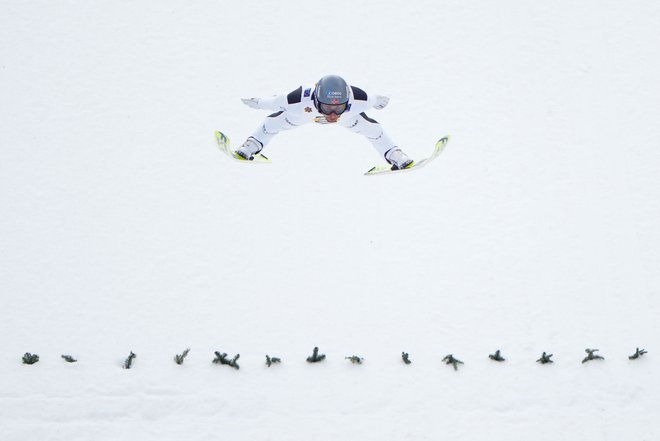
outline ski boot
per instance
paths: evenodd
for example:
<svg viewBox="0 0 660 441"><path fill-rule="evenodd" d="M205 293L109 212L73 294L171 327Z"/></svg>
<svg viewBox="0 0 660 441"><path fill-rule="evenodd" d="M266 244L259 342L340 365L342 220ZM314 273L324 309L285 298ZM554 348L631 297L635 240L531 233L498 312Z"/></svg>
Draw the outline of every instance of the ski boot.
<svg viewBox="0 0 660 441"><path fill-rule="evenodd" d="M388 163L392 165L391 170L400 170L408 168L413 165L414 161L407 156L400 148L394 147L385 154L385 158Z"/></svg>
<svg viewBox="0 0 660 441"><path fill-rule="evenodd" d="M254 160L254 155L258 154L263 148L263 144L253 137L249 137L235 152L238 156L244 160Z"/></svg>

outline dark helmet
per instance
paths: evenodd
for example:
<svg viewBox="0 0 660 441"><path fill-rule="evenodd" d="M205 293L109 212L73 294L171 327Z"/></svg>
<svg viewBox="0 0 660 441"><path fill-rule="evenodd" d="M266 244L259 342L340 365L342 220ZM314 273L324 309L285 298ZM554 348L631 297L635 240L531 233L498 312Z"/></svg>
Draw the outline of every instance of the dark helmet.
<svg viewBox="0 0 660 441"><path fill-rule="evenodd" d="M339 108L341 111L335 113L341 113L344 111L349 100L349 87L344 79L336 75L328 75L321 78L316 85L314 95L314 101L317 108L321 113L325 113L323 104L330 106Z"/></svg>

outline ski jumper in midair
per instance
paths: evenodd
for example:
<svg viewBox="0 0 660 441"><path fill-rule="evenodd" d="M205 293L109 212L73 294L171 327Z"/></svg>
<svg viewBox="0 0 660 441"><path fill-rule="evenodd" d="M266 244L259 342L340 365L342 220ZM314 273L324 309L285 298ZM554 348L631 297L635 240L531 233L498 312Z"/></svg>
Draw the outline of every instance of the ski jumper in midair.
<svg viewBox="0 0 660 441"><path fill-rule="evenodd" d="M411 166L413 161L397 147L378 122L368 116L365 111L372 108L383 109L388 103L390 98L379 95L369 95L358 87L350 86L339 76L329 75L320 79L314 87L301 86L289 94L265 98L256 98L242 99L245 104L253 108L273 111L236 152L241 157L248 160L258 153L282 130L289 130L311 122L322 124L337 124L366 137L382 157L392 165L392 169L403 169Z"/></svg>

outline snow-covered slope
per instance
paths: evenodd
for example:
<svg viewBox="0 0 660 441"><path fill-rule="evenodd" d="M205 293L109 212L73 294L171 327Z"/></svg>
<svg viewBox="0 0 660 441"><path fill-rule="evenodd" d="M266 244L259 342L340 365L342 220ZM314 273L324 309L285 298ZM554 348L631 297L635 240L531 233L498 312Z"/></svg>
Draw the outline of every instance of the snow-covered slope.
<svg viewBox="0 0 660 441"><path fill-rule="evenodd" d="M660 5L651 1L516 2L436 1L236 2L187 1L135 2L4 2L0 1L0 408L2 440L244 439L249 440L517 439L650 440L658 439L660 263L660 82ZM375 178L361 174L380 160L367 141L339 127L311 125L279 135L267 149L272 166L232 163L214 147L213 129L222 129L240 143L267 114L244 107L238 98L285 93L334 72L368 91L392 97L387 109L370 112L413 158L426 155L438 137L450 132L453 139L441 159L419 172ZM211 364L214 350L240 355L240 371ZM581 364L585 348L598 348L606 361ZM315 345L328 357L319 365L305 363ZM441 360L450 353L466 363L456 372ZM193 350L183 366L174 365L171 357L189 347ZM534 363L543 351L555 354L553 366ZM37 365L21 365L25 351L41 355ZM120 367L131 350L139 355L130 371ZM500 348L508 361L498 365L486 356ZM284 364L265 368L265 354L282 357ZM638 346L650 350L640 361L627 360ZM364 356L364 365L351 365L344 356ZM72 366L59 358L69 352L80 360ZM401 362L401 351L410 352L411 366Z"/></svg>

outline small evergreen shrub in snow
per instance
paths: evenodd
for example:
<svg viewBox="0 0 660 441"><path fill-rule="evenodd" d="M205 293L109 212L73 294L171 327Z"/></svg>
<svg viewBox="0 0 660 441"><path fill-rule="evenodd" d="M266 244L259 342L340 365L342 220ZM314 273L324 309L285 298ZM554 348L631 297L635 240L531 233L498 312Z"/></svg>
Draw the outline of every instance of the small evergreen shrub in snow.
<svg viewBox="0 0 660 441"><path fill-rule="evenodd" d="M185 359L190 351L190 350L189 348L182 352L182 354L176 355L175 354L174 360L177 365L181 365L183 364Z"/></svg>
<svg viewBox="0 0 660 441"><path fill-rule="evenodd" d="M28 352L29 353L25 353L22 359L23 364L31 365L36 363L39 362L39 356L36 354L32 354Z"/></svg>
<svg viewBox="0 0 660 441"><path fill-rule="evenodd" d="M364 360L365 359L358 356L354 355L353 356L347 357L344 358L348 360L349 360L354 364L362 364Z"/></svg>
<svg viewBox="0 0 660 441"><path fill-rule="evenodd" d="M599 360L604 360L604 357L603 357L599 355L595 355L595 352L600 351L597 349L585 349L585 351L588 355L582 361L583 364L589 361L596 360L601 359Z"/></svg>
<svg viewBox="0 0 660 441"><path fill-rule="evenodd" d="M61 358L65 360L68 363L76 363L77 361L77 359L76 359L70 355L61 355Z"/></svg>
<svg viewBox="0 0 660 441"><path fill-rule="evenodd" d="M131 369L133 361L137 356L131 351L129 356L125 361L123 365L123 368L126 369Z"/></svg>
<svg viewBox="0 0 660 441"><path fill-rule="evenodd" d="M238 358L239 360L240 354L236 354L236 356L232 359L231 360L227 359L227 354L216 351L215 353L216 357L212 362L216 364L227 365L236 369L240 369L239 365L237 363Z"/></svg>
<svg viewBox="0 0 660 441"><path fill-rule="evenodd" d="M409 354L404 352L402 352L402 359L405 364L408 365L412 363L410 359L409 358Z"/></svg>
<svg viewBox="0 0 660 441"><path fill-rule="evenodd" d="M489 357L490 359L498 362L502 362L506 359L502 357L500 353L500 350L497 350L494 354L490 354Z"/></svg>
<svg viewBox="0 0 660 441"><path fill-rule="evenodd" d="M640 348L636 348L636 353L628 357L630 361L631 360L634 360L639 358L645 354L647 353L647 351L643 349L640 350Z"/></svg>
<svg viewBox="0 0 660 441"><path fill-rule="evenodd" d="M541 358L537 360L537 362L542 364L553 363L553 360L551 360L551 356L552 358L553 354L546 354L546 352L543 352Z"/></svg>
<svg viewBox="0 0 660 441"><path fill-rule="evenodd" d="M313 352L312 356L308 357L306 361L310 363L315 363L323 361L326 357L326 355L324 354L320 354L319 356L319 348L315 347L313 351Z"/></svg>
<svg viewBox="0 0 660 441"><path fill-rule="evenodd" d="M443 358L443 362L444 362L448 365L452 365L457 372L458 369L458 364L464 364L463 362L455 358L454 358L452 354L449 354Z"/></svg>
<svg viewBox="0 0 660 441"><path fill-rule="evenodd" d="M276 357L272 357L272 358L268 355L266 355L266 363L268 367L271 367L271 365L277 363L281 363L281 359Z"/></svg>

